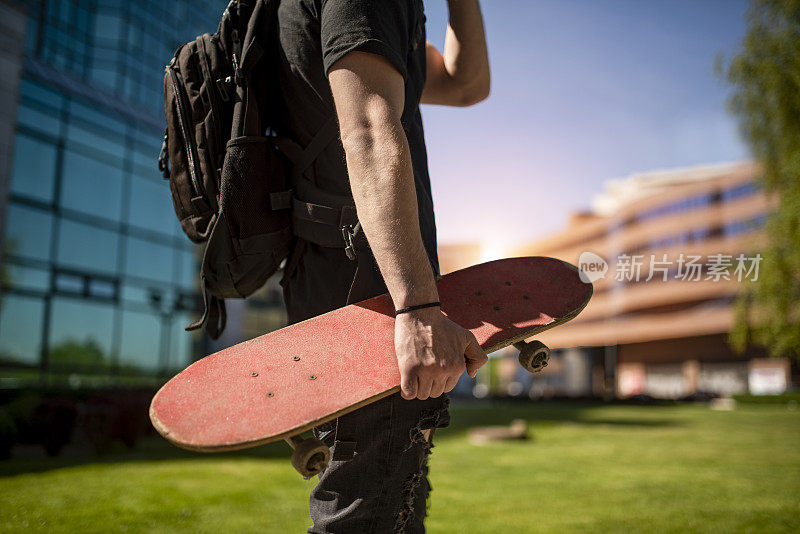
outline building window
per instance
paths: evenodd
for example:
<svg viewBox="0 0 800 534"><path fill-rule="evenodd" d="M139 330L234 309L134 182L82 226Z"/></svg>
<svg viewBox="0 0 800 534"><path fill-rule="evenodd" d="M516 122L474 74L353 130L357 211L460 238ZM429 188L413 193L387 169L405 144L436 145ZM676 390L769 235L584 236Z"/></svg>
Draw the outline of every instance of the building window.
<svg viewBox="0 0 800 534"><path fill-rule="evenodd" d="M159 372L161 356L161 321L159 316L154 314L130 311L124 311L122 317L122 339L119 365L121 374L138 374L142 373L153 374Z"/></svg>
<svg viewBox="0 0 800 534"><path fill-rule="evenodd" d="M143 278L164 283L170 281L173 276L173 264L174 248L137 238L130 237L127 239L125 272L128 277Z"/></svg>
<svg viewBox="0 0 800 534"><path fill-rule="evenodd" d="M65 297L54 297L51 314L51 326L48 347L48 367L55 372L79 372L90 373L107 372L112 364L112 352L114 325L114 306Z"/></svg>
<svg viewBox="0 0 800 534"><path fill-rule="evenodd" d="M40 357L44 311L44 304L42 299L8 294L4 294L0 300L0 361L5 366L11 365L38 366Z"/></svg>
<svg viewBox="0 0 800 534"><path fill-rule="evenodd" d="M766 224L767 214L761 214L752 218L732 222L725 225L723 229L723 233L727 237L753 232L763 227Z"/></svg>
<svg viewBox="0 0 800 534"><path fill-rule="evenodd" d="M129 217L129 224L148 230L159 232L168 235L175 235L175 228L180 226L174 211L168 185L164 180L156 181L134 176L131 185Z"/></svg>
<svg viewBox="0 0 800 534"><path fill-rule="evenodd" d="M83 295L85 288L84 279L83 277L68 273L58 273L55 279L55 291L59 293L78 295L79 296Z"/></svg>
<svg viewBox="0 0 800 534"><path fill-rule="evenodd" d="M9 288L39 292L42 293L48 291L50 287L50 274L49 270L41 268L24 265L18 265L14 263L14 259L4 259L4 264L0 267L3 285L2 290Z"/></svg>
<svg viewBox="0 0 800 534"><path fill-rule="evenodd" d="M41 141L25 134L19 133L15 139L14 168L12 177L11 190L14 194L49 203L53 201L57 150L53 144Z"/></svg>
<svg viewBox="0 0 800 534"><path fill-rule="evenodd" d="M183 369L195 360L197 355L193 343L194 338L187 333L183 331L183 327L196 319L185 313L181 313L174 316L171 322L171 332L167 362L166 360L165 364L169 372L175 372Z"/></svg>
<svg viewBox="0 0 800 534"><path fill-rule="evenodd" d="M50 247L52 223L52 217L49 212L16 204L10 204L8 212L8 218L6 231L5 252L8 256L47 261L50 257Z"/></svg>
<svg viewBox="0 0 800 534"><path fill-rule="evenodd" d="M50 138L54 144L60 131L61 124L59 111L43 106L22 104L18 109L18 123L21 129L27 130L36 133L42 137Z"/></svg>
<svg viewBox="0 0 800 534"><path fill-rule="evenodd" d="M708 205L716 201L715 194L705 193L683 199L679 201L664 205L642 212L635 217L636 221L642 222L653 219L686 211L697 209Z"/></svg>
<svg viewBox="0 0 800 534"><path fill-rule="evenodd" d="M58 261L60 265L90 272L102 272L115 273L117 269L117 262L119 235L115 232L99 228L95 226L64 219L61 223L59 234L58 251Z"/></svg>
<svg viewBox="0 0 800 534"><path fill-rule="evenodd" d="M728 202L754 194L760 190L759 184L755 182L748 182L729 188L722 192L722 199L724 202Z"/></svg>
<svg viewBox="0 0 800 534"><path fill-rule="evenodd" d="M21 83L20 94L22 102L26 104L32 104L45 107L52 111L58 112L62 107L64 100L64 96L60 93L35 81L27 79L23 79Z"/></svg>
<svg viewBox="0 0 800 534"><path fill-rule="evenodd" d="M121 210L123 179L122 169L72 151L67 149L64 158L64 167L61 191L61 205L66 208L88 214L115 220L119 220L121 216Z"/></svg>

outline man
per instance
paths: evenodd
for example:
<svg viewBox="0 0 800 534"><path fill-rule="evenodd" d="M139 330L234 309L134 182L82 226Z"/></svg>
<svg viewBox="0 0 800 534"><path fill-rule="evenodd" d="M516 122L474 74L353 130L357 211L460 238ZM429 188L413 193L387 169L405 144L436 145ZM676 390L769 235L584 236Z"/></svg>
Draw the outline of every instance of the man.
<svg viewBox="0 0 800 534"><path fill-rule="evenodd" d="M314 524L308 532L421 532L428 494L427 461L432 430L448 424L446 393L453 388L465 368L472 377L488 359L471 333L447 319L439 310L435 276L438 272L434 218L419 102L467 107L488 97L489 69L482 19L477 0L448 0L449 22L443 54L425 40L425 16L422 0L282 0L278 15L281 61L279 81L284 101L284 115L280 121L286 134L306 146L333 116L338 120L340 137L326 146L309 170L293 184L298 200L313 206L335 206L333 220L354 223L352 204L369 246L344 251L351 225L325 226L295 215L295 230L299 237L285 269L283 283L290 322L296 322L389 290L397 311L395 343L401 378L401 393L375 402L316 429L316 435L331 445L332 461L311 495L310 512Z"/></svg>

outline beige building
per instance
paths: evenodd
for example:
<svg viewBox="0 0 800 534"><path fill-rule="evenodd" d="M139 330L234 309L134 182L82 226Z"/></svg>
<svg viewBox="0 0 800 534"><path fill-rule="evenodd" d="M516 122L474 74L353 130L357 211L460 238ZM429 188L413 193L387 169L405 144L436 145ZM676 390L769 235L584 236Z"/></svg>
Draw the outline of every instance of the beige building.
<svg viewBox="0 0 800 534"><path fill-rule="evenodd" d="M482 260L482 248L480 243L467 242L467 243L438 244L437 251L440 267L440 272L442 275L480 263Z"/></svg>
<svg viewBox="0 0 800 534"><path fill-rule="evenodd" d="M762 351L751 349L739 355L728 347L727 337L733 323L733 301L742 284L753 283L763 259L757 254L764 237L763 225L771 204L756 184L759 168L751 163L738 163L643 173L608 182L593 202L591 211L573 215L564 230L510 252L509 256L539 255L556 257L580 266L594 279L594 298L578 318L538 337L554 350L550 365L536 377L526 374L516 362L516 351L510 348L496 354L498 359L481 371L476 388L471 381L464 380L457 393L527 395L534 398L553 396L630 396L640 394L671 398L685 397L697 393L733 394L747 392L763 393L784 391L791 383L789 360L769 360ZM251 299L229 305L233 325L225 345L279 328L286 323L280 288L275 277ZM441 244L438 250L442 274L482 262L483 251L479 243Z"/></svg>
<svg viewBox="0 0 800 534"><path fill-rule="evenodd" d="M757 253L765 237L763 226L772 205L755 182L760 169L752 163L741 162L637 174L607 183L604 191L594 200L591 212L574 215L564 230L518 249L515 255L542 255L556 257L582 267L594 280L595 293L591 302L578 318L540 337L551 347L584 347L556 354L553 375L568 362L584 361L576 378L583 386L571 389L579 394L604 393L625 396L639 394L675 398L702 392L719 394L780 392L790 384L789 360L767 360L762 351L750 349L744 354L733 353L726 340L733 323L733 301L742 284L754 283L763 258Z"/></svg>

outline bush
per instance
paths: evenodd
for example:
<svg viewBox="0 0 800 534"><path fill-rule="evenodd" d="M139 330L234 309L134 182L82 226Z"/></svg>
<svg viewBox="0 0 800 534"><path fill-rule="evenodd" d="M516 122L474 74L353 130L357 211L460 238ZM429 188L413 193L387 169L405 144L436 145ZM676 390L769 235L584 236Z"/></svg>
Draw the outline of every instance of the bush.
<svg viewBox="0 0 800 534"><path fill-rule="evenodd" d="M34 411L31 419L31 423L39 439L38 441L44 446L46 453L50 456L58 456L65 445L71 441L77 417L77 409L73 401L61 399L49 399L38 405Z"/></svg>
<svg viewBox="0 0 800 534"><path fill-rule="evenodd" d="M0 415L0 441L3 445L10 440L7 446L8 452L14 443L33 444L41 444L49 456L57 456L66 444L71 440L77 417L77 410L75 402L69 399L53 398L46 398L34 392L24 392L7 404L2 411L6 416L7 420L4 424ZM9 423L13 426L13 434L3 427L8 427ZM0 454L4 450L0 443Z"/></svg>
<svg viewBox="0 0 800 534"><path fill-rule="evenodd" d="M101 397L93 397L87 401L85 408L82 427L86 435L94 450L98 454L105 454L111 449L112 441L112 430L116 416L116 411L113 405L108 399Z"/></svg>
<svg viewBox="0 0 800 534"><path fill-rule="evenodd" d="M147 410L154 391L149 389L123 389L84 391L57 390L39 391L34 390L20 391L4 397L5 406L0 407L0 456L8 454L14 443L41 444L49 455L58 455L72 439L75 428L79 427L92 449L99 454L109 452L115 441L121 442L128 448L134 448L140 438L152 432Z"/></svg>
<svg viewBox="0 0 800 534"><path fill-rule="evenodd" d="M13 418L5 409L0 409L0 459L6 459L10 457L10 453L12 446L16 443L17 435L17 428Z"/></svg>

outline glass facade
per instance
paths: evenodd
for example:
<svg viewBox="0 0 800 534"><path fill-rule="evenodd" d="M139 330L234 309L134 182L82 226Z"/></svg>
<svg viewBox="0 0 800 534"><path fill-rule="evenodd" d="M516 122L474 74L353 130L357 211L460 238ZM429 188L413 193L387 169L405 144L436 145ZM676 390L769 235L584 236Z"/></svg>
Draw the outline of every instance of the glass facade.
<svg viewBox="0 0 800 534"><path fill-rule="evenodd" d="M168 186L155 167L163 135L162 69L180 44L215 28L226 1L30 0L21 2L28 10L24 65L21 81L7 217L0 303L0 376L13 382L32 380L106 383L110 381L150 379L182 369L199 351L199 336L184 334L183 327L197 314L197 250L181 232L171 204Z"/></svg>

